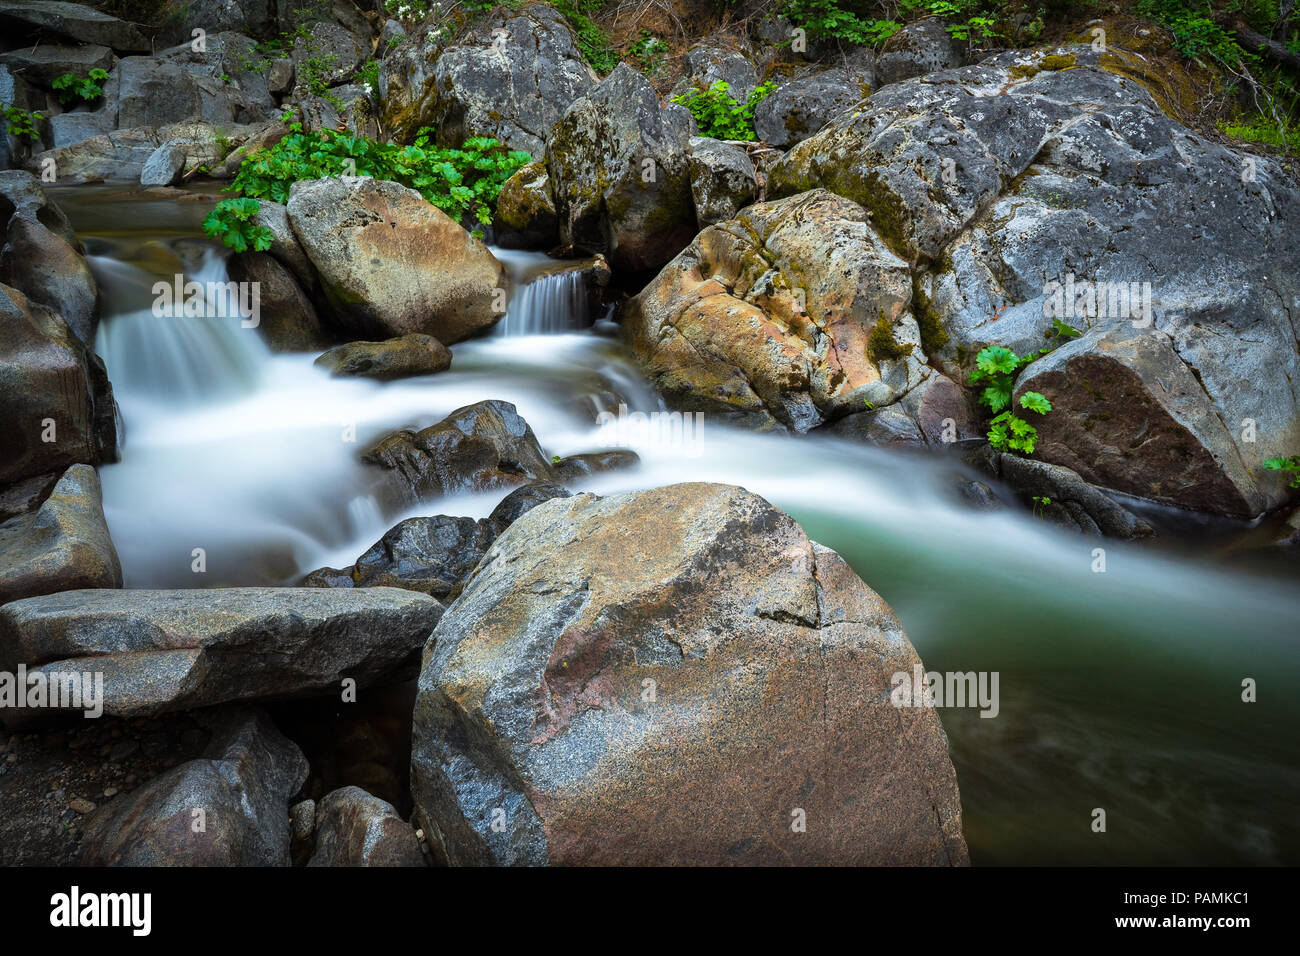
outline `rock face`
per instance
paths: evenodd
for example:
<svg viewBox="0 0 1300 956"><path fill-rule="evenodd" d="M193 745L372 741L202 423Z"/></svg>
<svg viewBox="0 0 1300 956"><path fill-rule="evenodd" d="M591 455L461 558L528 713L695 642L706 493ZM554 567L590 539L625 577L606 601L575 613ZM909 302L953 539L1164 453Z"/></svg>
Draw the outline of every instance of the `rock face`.
<svg viewBox="0 0 1300 956"><path fill-rule="evenodd" d="M418 867L426 865L413 828L400 817L391 805L353 785L332 792L322 799L317 809L317 825L316 848L307 866Z"/></svg>
<svg viewBox="0 0 1300 956"><path fill-rule="evenodd" d="M625 306L623 332L650 379L673 407L722 415L760 427L782 427L802 432L862 408L867 400L879 407L891 403L933 374L922 363L917 325L911 314L912 282L908 264L891 252L872 230L863 207L823 190L749 207L738 218L708 228L641 293Z"/></svg>
<svg viewBox="0 0 1300 956"><path fill-rule="evenodd" d="M1125 60L1079 45L1047 55L1001 54L982 64L882 88L858 109L792 149L774 168L768 190L780 196L821 185L859 202L872 213L872 225L896 252L917 265L918 315L930 361L956 380L964 380L978 350L994 343L1025 353L1041 347L1054 316L1085 331L1083 337L1026 368L1018 383L1047 394L1054 408L1042 421L1037 457L1073 469L1089 482L1186 507L1249 517L1282 503L1282 484L1261 473L1262 460L1300 448L1300 355L1295 347L1300 277L1288 264L1300 257L1292 223L1300 216L1300 193L1270 160L1245 157L1191 133L1162 112L1149 92L1123 72Z"/></svg>
<svg viewBox="0 0 1300 956"><path fill-rule="evenodd" d="M0 252L0 280L23 292L29 299L47 307L62 317L79 341L88 345L94 340L98 290L70 223L48 196L35 177L25 171L0 171L0 237L4 238Z"/></svg>
<svg viewBox="0 0 1300 956"><path fill-rule="evenodd" d="M876 63L877 80L881 85L894 83L960 66L962 59L956 45L947 32L941 18L928 17L906 25L887 41Z"/></svg>
<svg viewBox="0 0 1300 956"><path fill-rule="evenodd" d="M12 37L23 37L30 34L36 39L51 34L83 43L101 45L122 51L146 51L151 47L141 27L113 17L87 6L58 0L3 0L0 4L0 23Z"/></svg>
<svg viewBox="0 0 1300 956"><path fill-rule="evenodd" d="M863 78L844 69L830 69L797 78L775 90L759 103L754 113L754 127L759 139L776 147L785 148L812 136L829 122L849 110L872 92Z"/></svg>
<svg viewBox="0 0 1300 956"><path fill-rule="evenodd" d="M449 345L491 327L503 313L510 283L504 269L483 244L413 190L392 182L345 177L295 182L287 206L289 222L318 275L339 322L352 333L381 339L416 332L428 334Z"/></svg>
<svg viewBox="0 0 1300 956"><path fill-rule="evenodd" d="M420 431L402 430L385 437L362 453L363 461L396 472L418 500L469 490L483 491L552 478L551 463L543 453L530 427L510 403L495 400L481 402L453 411L445 420Z"/></svg>
<svg viewBox="0 0 1300 956"><path fill-rule="evenodd" d="M102 361L86 349L60 317L13 288L0 284L0 395L4 395L4 412L0 419L0 483L62 470L76 463L96 464L117 459L116 409Z"/></svg>
<svg viewBox="0 0 1300 956"><path fill-rule="evenodd" d="M744 149L707 137L691 137L689 163L693 200L700 229L735 216L742 208L753 202L759 192L754 165Z"/></svg>
<svg viewBox="0 0 1300 956"><path fill-rule="evenodd" d="M82 866L289 866L291 861L288 802L308 778L309 766L301 751L275 728L268 717L259 710L236 708L220 715L206 757L184 763L100 808L86 822L81 861Z"/></svg>
<svg viewBox="0 0 1300 956"><path fill-rule="evenodd" d="M636 272L659 268L685 246L695 233L696 219L692 201L688 152L690 129L689 114L681 108L664 109L649 81L625 64L620 64L595 90L572 105L553 128L545 155L563 243L606 255L615 269Z"/></svg>
<svg viewBox="0 0 1300 956"><path fill-rule="evenodd" d="M450 368L452 357L448 349L432 336L413 334L378 342L350 342L331 349L317 358L315 365L328 369L334 376L357 376L386 380L437 373Z"/></svg>
<svg viewBox="0 0 1300 956"><path fill-rule="evenodd" d="M453 864L966 864L956 780L935 710L893 706L890 677L920 663L891 610L833 552L812 543L789 517L741 488L695 483L608 498L580 495L535 507L500 538L426 647L414 718L411 782L419 820L436 852Z"/></svg>
<svg viewBox="0 0 1300 956"><path fill-rule="evenodd" d="M227 264L230 279L237 282L256 282L260 290L262 314L259 330L271 348L277 351L316 351L335 341L324 328L314 305L289 268L271 253L252 251L231 256ZM290 233L294 249L302 256L301 249Z"/></svg>
<svg viewBox="0 0 1300 956"><path fill-rule="evenodd" d="M582 58L572 29L558 10L543 4L533 4L516 13L491 18L473 31L465 41L445 49L437 59L433 72L433 90L421 123L436 129L440 145L458 146L471 136L491 136L512 148L540 158L552 127L573 102L596 86L597 78Z"/></svg>
<svg viewBox="0 0 1300 956"><path fill-rule="evenodd" d="M93 467L80 464L71 466L58 481L47 499L33 512L13 517L0 524L0 604L23 598L80 588L119 588L123 584L120 564L103 515L100 481Z"/></svg>
<svg viewBox="0 0 1300 956"><path fill-rule="evenodd" d="M355 678L358 688L402 674L442 613L442 605L429 597L406 590L379 588L350 592L296 588L235 588L207 590L79 590L15 601L0 608L0 661L12 672L20 661L32 669L103 672L104 713L123 716L148 715L235 700L283 698L338 690L343 677ZM5 719L26 715L8 710Z"/></svg>

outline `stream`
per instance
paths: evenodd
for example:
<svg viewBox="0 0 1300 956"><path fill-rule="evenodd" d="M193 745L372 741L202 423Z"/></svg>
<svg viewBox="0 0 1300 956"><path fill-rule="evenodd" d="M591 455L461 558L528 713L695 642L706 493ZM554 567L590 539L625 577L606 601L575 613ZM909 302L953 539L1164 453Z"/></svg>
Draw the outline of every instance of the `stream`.
<svg viewBox="0 0 1300 956"><path fill-rule="evenodd" d="M150 286L183 267L198 282L224 280L223 254L198 232L210 203L97 186L52 190L83 239L106 303L97 339L126 427L121 462L102 469L106 515L129 588L291 584L317 566L348 566L398 520L417 514L487 515L503 494L456 496L417 507L357 457L370 441L396 428L431 426L458 407L489 398L514 402L549 455L567 455L623 445L639 453L640 468L597 476L580 487L601 494L694 480L740 484L791 513L814 539L834 549L894 608L929 671L998 671L999 714L984 720L975 707L940 710L958 775L967 841L976 864L1294 864L1300 861L1298 717L1300 588L1273 565L1248 563L1231 549L1197 546L1194 539L1131 545L1056 531L1025 510L975 511L954 493L955 462L816 438L759 435L705 423L696 434L676 437L594 424L600 412L656 412L663 407L616 341L580 327L582 287L570 276L546 275L541 254L501 252L502 261L523 281L495 335L453 346L453 367L443 374L388 383L329 377L308 354L275 354L237 320L156 318ZM1258 681L1258 703L1241 702L1244 678ZM1094 808L1106 810L1106 832L1092 832ZM1095 573L1093 548L1105 547L1106 571ZM207 560L204 574L191 570L199 547Z"/></svg>

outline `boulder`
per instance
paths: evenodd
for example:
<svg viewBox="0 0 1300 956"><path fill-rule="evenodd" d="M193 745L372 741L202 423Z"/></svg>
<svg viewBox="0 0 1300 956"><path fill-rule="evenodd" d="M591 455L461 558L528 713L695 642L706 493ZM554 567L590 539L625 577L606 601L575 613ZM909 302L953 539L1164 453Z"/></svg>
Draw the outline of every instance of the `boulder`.
<svg viewBox="0 0 1300 956"><path fill-rule="evenodd" d="M552 131L546 147L546 162L563 242L587 251L605 253L614 269L638 272L659 268L689 243L697 228L692 197L688 150L690 133L689 114L680 108L664 110L649 80L622 63L598 87L569 107Z"/></svg>
<svg viewBox="0 0 1300 956"><path fill-rule="evenodd" d="M102 45L119 51L148 51L151 43L138 25L121 20L87 6L58 0L0 0L0 23L10 40L20 47L23 40L42 41L51 34L86 44Z"/></svg>
<svg viewBox="0 0 1300 956"><path fill-rule="evenodd" d="M105 100L116 107L116 126L122 130L144 127L159 127L178 122L198 120L215 125L237 123L243 124L261 122L268 118L270 102L258 89L249 97L237 86L211 74L211 69L162 56L152 57L137 56L120 59L112 78L115 88L105 85Z"/></svg>
<svg viewBox="0 0 1300 956"><path fill-rule="evenodd" d="M426 865L414 828L400 817L392 806L354 785L331 792L323 798L316 810L316 848L307 865L311 867L334 866L388 867L421 867Z"/></svg>
<svg viewBox="0 0 1300 956"><path fill-rule="evenodd" d="M135 790L119 795L93 813L85 822L80 864L84 866L290 866L290 833L288 802L308 779L308 762L296 745L281 734L263 712L250 708L232 708L208 719L215 724L206 756L179 765Z"/></svg>
<svg viewBox="0 0 1300 956"><path fill-rule="evenodd" d="M410 188L392 182L346 177L294 182L287 207L290 224L315 269L338 322L349 333L383 339L415 332L430 334L445 344L452 344L491 327L499 320L510 284L504 268L480 241Z"/></svg>
<svg viewBox="0 0 1300 956"><path fill-rule="evenodd" d="M84 78L93 69L111 70L116 58L108 47L91 44L78 46L54 44L45 44L34 47L25 47L0 54L0 64L6 67L29 83L48 88L55 78L70 73Z"/></svg>
<svg viewBox="0 0 1300 956"><path fill-rule="evenodd" d="M745 150L740 147L707 137L691 137L689 141L689 163L692 193L699 230L721 221L734 218L742 208L751 204L757 196L758 187L754 165Z"/></svg>
<svg viewBox="0 0 1300 956"><path fill-rule="evenodd" d="M595 88L598 79L583 60L573 29L558 10L540 3L490 18L440 54L433 69L433 87L419 122L436 130L439 145L459 146L469 137L484 136L496 138L511 148L540 158L551 129L571 104Z"/></svg>
<svg viewBox="0 0 1300 956"><path fill-rule="evenodd" d="M52 149L71 146L93 137L106 136L115 131L115 112L107 107L93 110L83 106L47 118L49 132L47 141Z"/></svg>
<svg viewBox="0 0 1300 956"><path fill-rule="evenodd" d="M0 252L0 280L25 293L29 299L47 307L60 315L81 343L93 343L97 319L98 287L81 252L81 245L65 216L50 199L35 177L25 171L0 171L0 237L4 238Z"/></svg>
<svg viewBox="0 0 1300 956"><path fill-rule="evenodd" d="M11 672L21 663L44 672L103 672L103 712L119 716L150 715L238 700L278 699L339 691L343 678L352 678L360 688L403 677L442 612L442 605L425 595L394 588L374 588L352 592L298 588L253 588L200 590L75 590L15 601L0 608L0 663ZM32 716L25 711L8 710L3 715L12 724Z"/></svg>
<svg viewBox="0 0 1300 956"><path fill-rule="evenodd" d="M1129 540L1146 538L1156 534L1150 524L1135 515L1102 491L1088 484L1075 472L1062 466L995 452L995 472L1027 505L1032 504L1036 513L1053 524L1092 536L1103 536Z"/></svg>
<svg viewBox="0 0 1300 956"><path fill-rule="evenodd" d="M752 92L759 84L759 77L755 65L745 53L732 47L724 47L708 41L691 46L684 54L682 63L683 75L673 88L671 98L675 99L688 94L694 90L708 90L717 82L727 83L728 95L739 103L745 103Z"/></svg>
<svg viewBox="0 0 1300 956"><path fill-rule="evenodd" d="M291 271L270 253L253 251L232 255L228 261L228 277L235 282L256 282L260 291L261 322L258 327L263 339L276 352L317 351L331 344L334 338L325 331L313 304Z"/></svg>
<svg viewBox="0 0 1300 956"><path fill-rule="evenodd" d="M652 383L673 408L714 414L759 427L804 431L863 408L866 400L878 407L890 404L921 383L928 374L911 308L912 280L908 264L893 254L872 229L864 208L822 190L748 207L736 218L705 229L648 287L624 306L623 334Z"/></svg>
<svg viewBox="0 0 1300 956"><path fill-rule="evenodd" d="M276 104L273 92L271 83L272 62L258 47L254 40L240 32L221 32L214 26L206 27L205 48L201 51L195 50L191 41L158 53L158 59L181 65L185 71L218 82L228 94L234 96L234 103L241 122L254 122L275 112ZM179 121L189 117L172 117Z"/></svg>
<svg viewBox="0 0 1300 956"><path fill-rule="evenodd" d="M179 181L186 159L186 151L184 145L175 141L169 141L159 146L142 165L140 180L141 186L170 186Z"/></svg>
<svg viewBox="0 0 1300 956"><path fill-rule="evenodd" d="M754 126L758 139L780 148L790 147L816 133L828 123L851 109L871 92L870 86L859 77L843 69L829 69L805 75L780 86L759 103L754 114Z"/></svg>
<svg viewBox="0 0 1300 956"><path fill-rule="evenodd" d="M62 591L89 588L120 588L123 582L120 564L104 518L100 483L95 468L79 463L68 468L39 507L29 513L18 515L0 523L0 604L24 598Z"/></svg>
<svg viewBox="0 0 1300 956"><path fill-rule="evenodd" d="M355 376L386 380L434 374L450 369L452 358L450 351L431 335L411 334L379 342L350 342L334 347L317 358L315 364L330 371L333 376Z"/></svg>
<svg viewBox="0 0 1300 956"><path fill-rule="evenodd" d="M623 449L605 451L568 456L554 463L553 468L557 482L567 484L583 480L593 475L633 468L640 464L640 458L634 451Z"/></svg>
<svg viewBox="0 0 1300 956"><path fill-rule="evenodd" d="M961 65L962 57L959 48L947 31L942 18L928 17L906 25L886 42L876 62L877 82L881 85L896 83L912 78L947 70Z"/></svg>
<svg viewBox="0 0 1300 956"><path fill-rule="evenodd" d="M342 83L354 75L357 69L365 60L369 51L356 36L339 24L326 21L318 21L311 24L306 33L295 37L291 53L298 88L318 93L326 88Z"/></svg>
<svg viewBox="0 0 1300 956"><path fill-rule="evenodd" d="M552 248L559 242L558 220L550 189L550 183L545 164L541 162L533 162L521 167L504 183L497 200L495 241L506 248Z"/></svg>
<svg viewBox="0 0 1300 956"><path fill-rule="evenodd" d="M39 173L52 161L57 180L61 185L77 185L95 182L125 182L138 183L144 165L161 143L157 133L152 127L116 130L82 139L68 145L56 147L34 155L25 164L26 169Z"/></svg>
<svg viewBox="0 0 1300 956"><path fill-rule="evenodd" d="M0 393L3 397L3 413L0 418L0 484L64 469L78 463L94 464L117 460L116 407L102 361L82 344L59 316L12 287L0 284Z"/></svg>
<svg viewBox="0 0 1300 956"><path fill-rule="evenodd" d="M551 463L539 446L531 428L510 403L495 400L480 402L455 410L444 420L420 431L402 430L384 437L364 451L361 460L393 472L418 500L465 491L486 491L554 477Z"/></svg>
<svg viewBox="0 0 1300 956"><path fill-rule="evenodd" d="M187 0L189 22L200 24L210 34L220 34L225 30L269 40L275 34L277 24L275 5L264 0Z"/></svg>
<svg viewBox="0 0 1300 956"><path fill-rule="evenodd" d="M1054 410L1042 418L1037 457L1072 469L1091 483L1189 508L1251 518L1284 502L1285 488L1261 469L1263 460L1300 448L1300 362L1293 316L1300 301L1300 277L1288 265L1300 256L1291 222L1300 217L1300 192L1271 159L1241 154L1196 135L1171 118L1118 55L1076 46L1029 54L1006 52L976 65L882 88L857 109L791 150L774 168L768 190L780 196L821 185L861 203L872 213L873 226L898 254L916 264L916 314L929 361L957 381L965 381L980 349L999 344L1025 355L1042 347L1057 318L1085 334L1022 372L1019 386L1048 394Z"/></svg>
<svg viewBox="0 0 1300 956"><path fill-rule="evenodd" d="M891 704L893 675L922 666L895 616L838 555L811 542L792 519L743 488L690 484L603 498L585 494L546 503L530 511L497 540L431 638L425 654L414 715L411 783L418 819L436 855L455 865L509 864L558 865L963 865L968 862L955 775L936 710Z"/></svg>

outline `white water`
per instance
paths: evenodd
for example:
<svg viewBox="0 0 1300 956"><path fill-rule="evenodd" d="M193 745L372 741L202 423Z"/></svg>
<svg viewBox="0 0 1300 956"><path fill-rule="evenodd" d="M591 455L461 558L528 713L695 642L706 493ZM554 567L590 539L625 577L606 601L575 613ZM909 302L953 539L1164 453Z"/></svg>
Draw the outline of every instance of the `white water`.
<svg viewBox="0 0 1300 956"><path fill-rule="evenodd" d="M736 432L707 424L696 440L671 442L629 431L623 436L643 461L638 469L599 476L586 487L602 493L696 479L743 484L792 513L816 539L837 550L894 606L929 669L999 671L1002 715L984 721L973 711L943 711L962 788L967 834L976 862L1297 862L1300 831L1293 821L1299 783L1294 735L1300 677L1294 627L1300 605L1293 583L1250 577L1143 548L1106 541L1107 572L1093 573L1095 540L1053 531L1024 512L975 513L954 499L950 464L834 442ZM104 468L105 508L129 586L195 586L288 582L318 565L347 565L407 514L486 515L501 495L466 495L414 507L356 458L366 443L395 428L431 425L459 406L491 398L514 402L550 455L608 448L612 433L596 429L595 415L619 405L652 412L660 405L615 344L588 334L502 336L456 345L450 372L386 384L329 377L313 367L311 355L272 355L236 320L186 329L186 320L156 318L143 308L105 318L99 344L125 418L127 437L122 463ZM112 260L96 259L97 276L121 291L153 278ZM522 329L540 322L524 291L510 306ZM1240 703L1242 677L1261 681L1259 704ZM1108 833L1090 832L1095 807L1109 812ZM206 550L207 573L191 571L195 547Z"/></svg>
<svg viewBox="0 0 1300 956"><path fill-rule="evenodd" d="M495 249L494 253L507 266L517 289L506 314L496 328L496 334L510 337L576 331L587 327L588 297L581 273L577 271L541 272L547 265L554 266L554 261L540 253Z"/></svg>

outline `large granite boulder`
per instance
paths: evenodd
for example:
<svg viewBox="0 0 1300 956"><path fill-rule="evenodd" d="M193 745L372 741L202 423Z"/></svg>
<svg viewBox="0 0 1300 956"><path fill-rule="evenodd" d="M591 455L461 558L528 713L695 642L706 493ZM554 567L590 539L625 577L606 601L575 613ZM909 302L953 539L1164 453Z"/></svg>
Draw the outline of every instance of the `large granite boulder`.
<svg viewBox="0 0 1300 956"><path fill-rule="evenodd" d="M68 468L54 486L48 497L35 510L12 517L0 524L0 604L24 598L62 591L89 588L120 588L123 573L103 515L101 486L95 468L79 463Z"/></svg>
<svg viewBox="0 0 1300 956"><path fill-rule="evenodd" d="M648 79L622 63L599 86L571 106L553 128L546 150L546 161L563 243L606 255L614 269L637 272L659 268L687 244L696 231L689 162L690 115L681 107L664 108Z"/></svg>
<svg viewBox="0 0 1300 956"><path fill-rule="evenodd" d="M872 91L863 77L845 69L834 68L801 76L781 85L758 104L754 114L754 127L758 139L780 148L786 148L815 134L828 123L850 110Z"/></svg>
<svg viewBox="0 0 1300 956"><path fill-rule="evenodd" d="M886 42L876 64L877 81L881 85L896 83L912 78L946 70L959 66L963 60L959 48L947 31L943 20L937 17L928 17L906 25Z"/></svg>
<svg viewBox="0 0 1300 956"><path fill-rule="evenodd" d="M282 735L264 713L252 708L230 708L208 718L214 732L204 757L181 764L129 793L121 794L94 812L86 821L80 863L84 866L289 866L291 862L288 803L309 777L308 762L295 744Z"/></svg>
<svg viewBox="0 0 1300 956"><path fill-rule="evenodd" d="M415 332L431 335L449 345L489 328L500 319L510 284L504 267L480 241L413 190L396 183L365 178L342 177L294 182L287 206L288 221L316 271L339 324L349 333L383 339Z"/></svg>
<svg viewBox="0 0 1300 956"><path fill-rule="evenodd" d="M720 221L733 218L743 208L753 202L759 192L754 164L743 148L708 137L691 137L689 141L689 158L692 193L699 228L703 229Z"/></svg>
<svg viewBox="0 0 1300 956"><path fill-rule="evenodd" d="M402 677L441 614L442 605L426 595L390 587L348 591L296 588L232 588L205 590L78 590L15 601L0 608L0 667L12 672L19 663L47 672L102 672L104 713L122 716L148 715L238 700L268 699L341 692L343 678L354 679L358 688ZM34 716L22 710L5 710L3 719L14 724Z"/></svg>
<svg viewBox="0 0 1300 956"><path fill-rule="evenodd" d="M955 775L936 710L891 704L893 675L922 666L894 614L835 553L811 542L793 520L754 494L727 485L687 484L602 499L584 494L535 507L498 539L426 646L414 717L411 782L419 821L436 855L453 864L615 865L822 864L961 865L967 861Z"/></svg>

